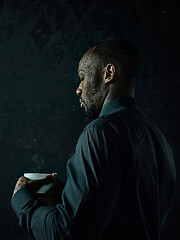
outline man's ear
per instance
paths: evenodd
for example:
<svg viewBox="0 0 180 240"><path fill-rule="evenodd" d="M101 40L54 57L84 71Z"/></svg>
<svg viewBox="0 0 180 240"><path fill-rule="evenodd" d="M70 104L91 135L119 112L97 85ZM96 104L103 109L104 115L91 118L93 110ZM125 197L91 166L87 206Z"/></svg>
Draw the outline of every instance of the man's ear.
<svg viewBox="0 0 180 240"><path fill-rule="evenodd" d="M115 66L112 64L111 63L107 64L107 65L104 69L104 82L107 83L111 82L113 79L115 75Z"/></svg>

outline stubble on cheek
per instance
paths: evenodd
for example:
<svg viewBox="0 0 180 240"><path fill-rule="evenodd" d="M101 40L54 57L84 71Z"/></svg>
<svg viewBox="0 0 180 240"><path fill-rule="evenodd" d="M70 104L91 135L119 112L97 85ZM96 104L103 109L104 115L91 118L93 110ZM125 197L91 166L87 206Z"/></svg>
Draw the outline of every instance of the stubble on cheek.
<svg viewBox="0 0 180 240"><path fill-rule="evenodd" d="M93 72L86 75L85 81L83 83L83 90L84 90L81 96L81 98L84 104L83 105L85 106L83 106L86 112L92 112L96 111L97 112L100 110L101 106L100 101L101 103L101 97L102 93L101 88L101 82L100 80L101 76L100 76L97 71L96 74L93 70Z"/></svg>

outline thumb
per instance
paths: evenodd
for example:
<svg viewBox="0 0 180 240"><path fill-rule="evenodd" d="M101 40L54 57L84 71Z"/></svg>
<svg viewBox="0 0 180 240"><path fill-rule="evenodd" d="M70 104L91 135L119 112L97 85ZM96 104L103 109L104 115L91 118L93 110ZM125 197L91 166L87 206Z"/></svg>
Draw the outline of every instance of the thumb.
<svg viewBox="0 0 180 240"><path fill-rule="evenodd" d="M50 174L46 177L42 179L38 180L34 180L37 182L38 185L39 183L40 187L47 184L51 183L57 180L58 176L58 174L57 173L54 173Z"/></svg>

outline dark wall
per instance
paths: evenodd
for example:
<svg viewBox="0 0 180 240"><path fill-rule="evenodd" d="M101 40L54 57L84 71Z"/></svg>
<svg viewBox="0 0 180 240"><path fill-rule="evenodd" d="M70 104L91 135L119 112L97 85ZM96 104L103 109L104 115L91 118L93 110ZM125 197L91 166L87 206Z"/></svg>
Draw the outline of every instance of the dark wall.
<svg viewBox="0 0 180 240"><path fill-rule="evenodd" d="M78 97L74 94L78 83L76 74L78 62L81 56L98 41L103 38L118 35L129 39L136 45L141 56L142 66L136 93L136 98L140 107L161 130L164 134L172 147L177 168L177 191L172 210L164 232L163 240L174 240L180 238L180 206L179 155L179 134L178 130L179 124L178 106L179 82L179 49L180 33L178 23L178 5L171 1L115 1L101 0L97 1L89 0L66 0L62 1L54 0L5 0L0 2L0 171L1 181L0 188L1 192L0 203L0 240L21 240L26 239L18 225L18 222L10 206L11 195L17 179L25 172L58 172L61 180L65 181L66 172L65 168L67 160L72 154L79 135L87 123L79 106Z"/></svg>

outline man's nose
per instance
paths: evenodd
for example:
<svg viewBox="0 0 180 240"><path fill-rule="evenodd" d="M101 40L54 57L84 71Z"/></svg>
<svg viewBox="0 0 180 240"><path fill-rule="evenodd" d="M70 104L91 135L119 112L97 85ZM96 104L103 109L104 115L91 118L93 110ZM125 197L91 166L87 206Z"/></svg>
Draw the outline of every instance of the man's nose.
<svg viewBox="0 0 180 240"><path fill-rule="evenodd" d="M77 95L80 96L81 96L82 92L81 84L80 84L77 89L76 92Z"/></svg>

